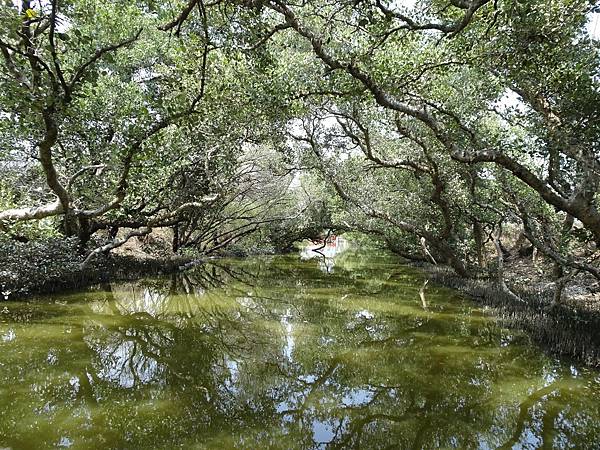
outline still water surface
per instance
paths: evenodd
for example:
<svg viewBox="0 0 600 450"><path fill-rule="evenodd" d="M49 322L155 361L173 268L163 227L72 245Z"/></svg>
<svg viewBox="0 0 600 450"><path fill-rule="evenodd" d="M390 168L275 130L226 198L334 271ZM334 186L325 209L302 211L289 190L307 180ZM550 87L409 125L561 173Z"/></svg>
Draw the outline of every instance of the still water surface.
<svg viewBox="0 0 600 450"><path fill-rule="evenodd" d="M348 251L329 259L302 259L297 255L215 261L177 276L106 285L88 290L18 303L0 303L0 446L16 449L43 448L416 448L600 448L600 374L544 355L521 334L501 328L477 306L446 289L429 285L421 297L422 275L389 255Z"/></svg>

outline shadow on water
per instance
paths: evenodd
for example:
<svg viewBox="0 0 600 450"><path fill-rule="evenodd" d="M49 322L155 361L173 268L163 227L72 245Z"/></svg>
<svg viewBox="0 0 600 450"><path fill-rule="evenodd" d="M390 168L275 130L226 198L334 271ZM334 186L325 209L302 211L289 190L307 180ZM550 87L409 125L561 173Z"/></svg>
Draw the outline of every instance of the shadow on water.
<svg viewBox="0 0 600 450"><path fill-rule="evenodd" d="M348 251L334 257L334 269L320 260L301 260L296 256L261 257L244 260L218 260L169 277L103 285L80 293L49 297L26 303L6 303L0 315L0 447L25 448L59 447L152 448L194 447L226 448L592 448L600 439L600 374L545 357L523 335L501 328L470 302L445 289L428 284L416 271L402 266L391 256Z"/></svg>

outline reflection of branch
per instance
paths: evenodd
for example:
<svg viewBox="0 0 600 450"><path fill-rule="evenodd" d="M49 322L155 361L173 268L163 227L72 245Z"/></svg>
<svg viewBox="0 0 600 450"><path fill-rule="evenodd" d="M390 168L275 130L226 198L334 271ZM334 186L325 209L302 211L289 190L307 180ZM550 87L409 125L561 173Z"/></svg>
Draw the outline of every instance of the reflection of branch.
<svg viewBox="0 0 600 450"><path fill-rule="evenodd" d="M334 357L326 370L317 378L312 382L305 381L299 378L296 380L308 388L309 388L308 392L303 392L305 395L302 402L298 408L285 410L280 412L281 415L292 414L298 415L304 412L304 410L308 407L310 403L308 400L315 395L317 389L325 384L329 378L333 374L340 364L343 356L339 355ZM288 378L293 378L290 374L286 374L278 364L271 363L276 366L282 374Z"/></svg>
<svg viewBox="0 0 600 450"><path fill-rule="evenodd" d="M391 422L400 423L414 418L414 411L410 410L401 415L393 415L380 413L370 414L362 418L351 423L351 424L348 428L348 433L344 439L336 443L331 443L331 448L347 448L349 442L356 436L357 436L359 440L365 427L371 423L379 420L383 420Z"/></svg>
<svg viewBox="0 0 600 450"><path fill-rule="evenodd" d="M323 249L326 247L327 243L328 240L331 234L331 229L328 229L326 237L325 237L321 246L314 249L312 249L312 251L320 254L324 256L326 256L324 254L319 251Z"/></svg>
<svg viewBox="0 0 600 450"><path fill-rule="evenodd" d="M420 289L419 291L419 295L422 303L423 309L427 310L428 307L425 296L425 290L429 282L429 279L427 279L423 284Z"/></svg>
<svg viewBox="0 0 600 450"><path fill-rule="evenodd" d="M498 450L505 450L512 449L514 445L519 444L521 435L524 431L526 422L530 408L546 396L551 394L556 391L560 392L557 387L557 382L536 391L524 400L519 406L519 415L517 421L517 426L511 438L503 445Z"/></svg>

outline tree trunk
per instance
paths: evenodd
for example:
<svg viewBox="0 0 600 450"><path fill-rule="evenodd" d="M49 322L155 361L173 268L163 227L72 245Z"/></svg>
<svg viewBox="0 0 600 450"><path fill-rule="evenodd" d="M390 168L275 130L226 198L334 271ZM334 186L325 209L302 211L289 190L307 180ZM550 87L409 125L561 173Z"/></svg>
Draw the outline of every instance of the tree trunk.
<svg viewBox="0 0 600 450"><path fill-rule="evenodd" d="M475 248L477 263L480 269L483 269L485 265L484 252L483 229L479 221L473 221L473 233L475 244Z"/></svg>
<svg viewBox="0 0 600 450"><path fill-rule="evenodd" d="M175 224L172 228L173 231L172 248L173 253L177 253L180 247L179 224Z"/></svg>

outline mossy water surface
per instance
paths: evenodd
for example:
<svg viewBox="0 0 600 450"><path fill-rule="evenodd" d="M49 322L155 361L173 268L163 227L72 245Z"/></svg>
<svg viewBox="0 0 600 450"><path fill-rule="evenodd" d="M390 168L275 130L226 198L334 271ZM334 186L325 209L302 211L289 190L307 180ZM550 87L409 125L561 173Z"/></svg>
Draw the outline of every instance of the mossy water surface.
<svg viewBox="0 0 600 450"><path fill-rule="evenodd" d="M179 275L99 286L81 292L0 304L0 446L16 449L41 448L420 448L596 448L600 439L600 374L545 355L522 334L502 328L478 306L446 289L427 284L419 272L402 265L394 256L372 252L346 251L332 261L302 260L296 255L216 260Z"/></svg>

